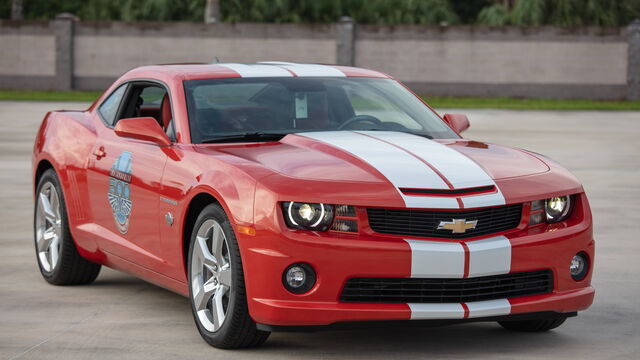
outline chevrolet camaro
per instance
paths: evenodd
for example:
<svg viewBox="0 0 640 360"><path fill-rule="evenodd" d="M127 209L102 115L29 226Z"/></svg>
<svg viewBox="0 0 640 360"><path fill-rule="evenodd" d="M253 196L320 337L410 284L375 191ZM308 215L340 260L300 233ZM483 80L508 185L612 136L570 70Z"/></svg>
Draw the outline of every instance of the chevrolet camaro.
<svg viewBox="0 0 640 360"><path fill-rule="evenodd" d="M57 285L88 284L95 280L102 265L132 274L188 297L197 329L205 341L218 348L235 348L261 345L273 331L401 324L426 325L494 320L507 329L517 331L548 331L591 305L594 295L591 279L595 252L589 203L580 182L559 164L538 153L463 138L459 134L470 126L465 114L440 115L402 84L385 74L360 68L277 62L254 63L182 64L139 67L120 77L88 110L48 112L38 132L33 149L34 231L37 264L45 281Z"/></svg>

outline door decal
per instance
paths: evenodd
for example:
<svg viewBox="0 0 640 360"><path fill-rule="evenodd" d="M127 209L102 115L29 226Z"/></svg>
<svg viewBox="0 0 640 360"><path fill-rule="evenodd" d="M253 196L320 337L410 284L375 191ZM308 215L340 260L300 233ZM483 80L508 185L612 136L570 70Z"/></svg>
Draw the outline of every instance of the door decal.
<svg viewBox="0 0 640 360"><path fill-rule="evenodd" d="M132 175L132 153L125 151L119 155L110 170L108 198L113 214L116 226L122 234L126 234L129 226L129 220L132 208L132 203L130 195L130 186Z"/></svg>

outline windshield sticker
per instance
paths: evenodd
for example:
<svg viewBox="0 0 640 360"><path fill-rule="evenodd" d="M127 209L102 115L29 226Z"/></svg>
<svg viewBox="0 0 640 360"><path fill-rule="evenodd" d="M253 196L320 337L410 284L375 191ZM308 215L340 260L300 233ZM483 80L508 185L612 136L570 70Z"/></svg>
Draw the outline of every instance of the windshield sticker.
<svg viewBox="0 0 640 360"><path fill-rule="evenodd" d="M307 95L306 93L296 93L295 96L295 105L296 119L304 119L308 118Z"/></svg>
<svg viewBox="0 0 640 360"><path fill-rule="evenodd" d="M130 217L132 206L132 202L130 198L130 186L132 175L132 154L128 150L119 155L110 170L108 198L113 214L116 225L121 234L126 234L128 230Z"/></svg>

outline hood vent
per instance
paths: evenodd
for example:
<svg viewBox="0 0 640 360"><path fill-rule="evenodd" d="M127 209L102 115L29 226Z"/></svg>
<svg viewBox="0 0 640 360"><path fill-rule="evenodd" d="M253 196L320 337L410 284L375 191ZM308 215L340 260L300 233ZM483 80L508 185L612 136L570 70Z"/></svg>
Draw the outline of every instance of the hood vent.
<svg viewBox="0 0 640 360"><path fill-rule="evenodd" d="M496 190L495 185L487 185L489 186L474 187L470 188L456 189L428 189L406 188L399 188L401 192L405 195L414 196L449 196L453 197L460 196L464 196L482 194L495 192Z"/></svg>

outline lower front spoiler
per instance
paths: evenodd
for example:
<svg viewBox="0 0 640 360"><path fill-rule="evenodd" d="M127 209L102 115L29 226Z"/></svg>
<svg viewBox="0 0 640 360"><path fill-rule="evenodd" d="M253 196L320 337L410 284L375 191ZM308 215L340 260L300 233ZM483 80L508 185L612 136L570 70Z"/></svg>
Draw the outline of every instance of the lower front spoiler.
<svg viewBox="0 0 640 360"><path fill-rule="evenodd" d="M548 311L546 312L539 312L509 315L475 318L460 319L402 320L372 321L344 322L340 322L327 325L293 326L285 326L261 324L256 324L258 330L273 332L306 332L329 331L350 330L387 328L392 327L396 328L409 327L434 327L476 322L518 321L529 320L547 320L563 318L576 317L578 313L574 312L563 313Z"/></svg>
<svg viewBox="0 0 640 360"><path fill-rule="evenodd" d="M395 322L410 322L440 324L447 324L474 321L491 321L496 318L513 319L517 316L536 314L563 316L587 309L592 304L595 291L591 286L562 292L556 291L546 294L518 297L507 299L464 303L432 304L372 303L322 302L255 299L252 317L256 323L273 328L323 328L352 323L363 323L371 325L377 322L388 324Z"/></svg>

